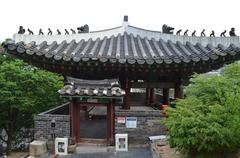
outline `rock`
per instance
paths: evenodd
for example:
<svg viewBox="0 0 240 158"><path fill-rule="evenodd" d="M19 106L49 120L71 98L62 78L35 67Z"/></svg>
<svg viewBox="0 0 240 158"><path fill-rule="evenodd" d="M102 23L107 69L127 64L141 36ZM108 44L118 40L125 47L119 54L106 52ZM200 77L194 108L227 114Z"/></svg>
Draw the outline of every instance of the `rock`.
<svg viewBox="0 0 240 158"><path fill-rule="evenodd" d="M40 156L47 152L47 148L46 143L45 141L34 141L30 143L29 152L29 153L31 157L35 157Z"/></svg>
<svg viewBox="0 0 240 158"><path fill-rule="evenodd" d="M77 145L75 144L73 145L69 145L68 148L68 153L76 153L76 151Z"/></svg>

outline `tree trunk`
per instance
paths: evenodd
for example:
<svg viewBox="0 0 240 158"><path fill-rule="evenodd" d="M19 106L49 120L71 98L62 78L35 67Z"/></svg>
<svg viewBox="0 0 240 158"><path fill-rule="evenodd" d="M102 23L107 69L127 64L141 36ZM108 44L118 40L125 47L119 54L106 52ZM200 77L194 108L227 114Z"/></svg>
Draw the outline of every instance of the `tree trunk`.
<svg viewBox="0 0 240 158"><path fill-rule="evenodd" d="M10 107L8 111L8 119L10 120L8 120L6 132L7 136L7 140L6 145L7 143L6 152L7 156L10 152L11 150L12 134L12 110L11 105L9 105Z"/></svg>
<svg viewBox="0 0 240 158"><path fill-rule="evenodd" d="M8 154L9 154L12 148L12 144L14 133L14 132L16 129L14 130L15 125L17 120L16 121L18 114L18 109L10 107L9 111L8 112L8 118L9 118L7 126L8 129L6 129L7 136L7 140L6 145L7 143L6 152Z"/></svg>
<svg viewBox="0 0 240 158"><path fill-rule="evenodd" d="M11 150L12 140L11 136L12 138L11 134L7 134L8 136L7 145L6 149L6 153L8 156Z"/></svg>

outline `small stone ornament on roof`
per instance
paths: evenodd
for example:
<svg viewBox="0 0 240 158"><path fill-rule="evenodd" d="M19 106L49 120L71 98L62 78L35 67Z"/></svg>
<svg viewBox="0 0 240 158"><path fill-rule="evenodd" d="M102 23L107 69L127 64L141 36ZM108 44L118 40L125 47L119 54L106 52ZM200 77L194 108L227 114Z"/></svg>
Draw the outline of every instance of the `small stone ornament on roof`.
<svg viewBox="0 0 240 158"><path fill-rule="evenodd" d="M231 28L230 32L229 33L230 36L236 36L235 32L235 28Z"/></svg>
<svg viewBox="0 0 240 158"><path fill-rule="evenodd" d="M201 33L201 37L205 37L206 36L205 31L205 29L203 29Z"/></svg>
<svg viewBox="0 0 240 158"><path fill-rule="evenodd" d="M215 37L215 33L214 30L212 30L210 36L211 37Z"/></svg>
<svg viewBox="0 0 240 158"><path fill-rule="evenodd" d="M196 30L194 30L192 34L192 36L196 36Z"/></svg>
<svg viewBox="0 0 240 158"><path fill-rule="evenodd" d="M22 25L21 27L20 25L19 29L18 34L24 34L25 32L25 30Z"/></svg>
<svg viewBox="0 0 240 158"><path fill-rule="evenodd" d="M226 37L225 33L228 31L224 30L220 35L220 37Z"/></svg>
<svg viewBox="0 0 240 158"><path fill-rule="evenodd" d="M173 34L173 32L174 28L169 26L165 24L162 26L162 32L168 34Z"/></svg>
<svg viewBox="0 0 240 158"><path fill-rule="evenodd" d="M44 34L42 30L43 29L39 29L39 35L44 35Z"/></svg>
<svg viewBox="0 0 240 158"><path fill-rule="evenodd" d="M65 35L69 35L69 33L67 29L65 29Z"/></svg>
<svg viewBox="0 0 240 158"><path fill-rule="evenodd" d="M74 29L70 29L72 33L72 34L76 34L76 31Z"/></svg>
<svg viewBox="0 0 240 158"><path fill-rule="evenodd" d="M29 35L33 35L34 34L32 30L28 29Z"/></svg>
<svg viewBox="0 0 240 158"><path fill-rule="evenodd" d="M176 34L176 35L180 35L180 34L182 30L183 29L181 29L177 31Z"/></svg>
<svg viewBox="0 0 240 158"><path fill-rule="evenodd" d="M57 35L61 35L61 33L59 29L57 29Z"/></svg>
<svg viewBox="0 0 240 158"><path fill-rule="evenodd" d="M80 33L89 33L89 27L86 23L85 25L77 28L79 34Z"/></svg>
<svg viewBox="0 0 240 158"><path fill-rule="evenodd" d="M184 36L188 36L188 29L184 32Z"/></svg>
<svg viewBox="0 0 240 158"><path fill-rule="evenodd" d="M50 28L48 28L48 35L52 35L52 32Z"/></svg>

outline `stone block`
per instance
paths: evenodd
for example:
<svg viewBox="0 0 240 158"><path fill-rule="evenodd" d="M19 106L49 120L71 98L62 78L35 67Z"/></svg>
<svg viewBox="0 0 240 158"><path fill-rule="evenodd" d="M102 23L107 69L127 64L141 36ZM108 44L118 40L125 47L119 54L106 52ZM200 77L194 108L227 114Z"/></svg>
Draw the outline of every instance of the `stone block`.
<svg viewBox="0 0 240 158"><path fill-rule="evenodd" d="M45 141L33 141L32 143L31 141L29 148L29 152L30 156L31 156L35 157L40 156L46 153L47 152L47 148L46 143Z"/></svg>
<svg viewBox="0 0 240 158"><path fill-rule="evenodd" d="M73 145L69 145L68 148L68 153L76 153L76 151L77 145L75 144Z"/></svg>

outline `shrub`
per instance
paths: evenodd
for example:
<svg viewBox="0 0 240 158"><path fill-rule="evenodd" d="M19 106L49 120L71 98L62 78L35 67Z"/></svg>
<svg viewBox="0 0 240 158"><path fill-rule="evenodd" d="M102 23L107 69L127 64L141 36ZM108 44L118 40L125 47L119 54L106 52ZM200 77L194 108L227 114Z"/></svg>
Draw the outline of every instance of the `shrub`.
<svg viewBox="0 0 240 158"><path fill-rule="evenodd" d="M230 153L236 153L240 146L240 78L236 77L236 74L240 74L240 69L235 68L240 66L235 64L229 66L223 70L223 75L207 77L204 75L195 75L191 80L191 84L186 87L186 98L176 102L176 109L170 108L168 110L168 118L163 122L169 130L169 142L172 147L176 147L181 152L190 157L219 157L217 158L224 157ZM234 74L233 78L231 74Z"/></svg>

